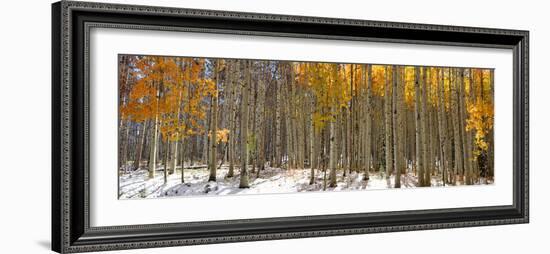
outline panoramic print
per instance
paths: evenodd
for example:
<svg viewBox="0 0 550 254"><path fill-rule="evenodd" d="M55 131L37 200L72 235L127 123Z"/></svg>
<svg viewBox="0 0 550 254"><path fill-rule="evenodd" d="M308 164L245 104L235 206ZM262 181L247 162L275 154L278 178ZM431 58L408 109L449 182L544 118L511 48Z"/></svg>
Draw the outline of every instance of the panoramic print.
<svg viewBox="0 0 550 254"><path fill-rule="evenodd" d="M168 56L118 55L119 118L118 123L118 178L120 199L133 199L181 196L260 194L336 191L359 191L377 189L486 185L494 183L494 102L494 70L481 68L389 65L381 64L310 62Z"/></svg>

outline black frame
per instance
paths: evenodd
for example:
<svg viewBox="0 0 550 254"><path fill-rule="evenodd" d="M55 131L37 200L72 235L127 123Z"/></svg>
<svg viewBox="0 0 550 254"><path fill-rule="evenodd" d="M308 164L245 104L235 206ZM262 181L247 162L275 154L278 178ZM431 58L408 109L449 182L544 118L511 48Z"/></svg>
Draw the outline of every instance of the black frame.
<svg viewBox="0 0 550 254"><path fill-rule="evenodd" d="M200 244L354 234L522 223L529 223L529 117L529 67L529 31L402 23L232 12L127 5L63 1L52 4L52 250L63 253ZM308 216L256 219L101 227L89 227L88 137L89 119L88 82L88 31L94 27L104 27L128 29L160 30L244 34L250 35L390 42L435 45L448 45L513 49L513 134L513 161L514 181L513 205L507 206L473 207L407 211Z"/></svg>

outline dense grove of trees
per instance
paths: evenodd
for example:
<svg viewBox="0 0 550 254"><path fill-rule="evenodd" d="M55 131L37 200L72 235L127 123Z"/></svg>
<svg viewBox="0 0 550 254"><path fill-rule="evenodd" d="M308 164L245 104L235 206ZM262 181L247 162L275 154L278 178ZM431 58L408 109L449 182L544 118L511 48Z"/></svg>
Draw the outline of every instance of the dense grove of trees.
<svg viewBox="0 0 550 254"><path fill-rule="evenodd" d="M219 181L225 178L240 177L240 188L249 188L249 179L259 177L266 167L309 170L311 175L310 184L315 183L317 174L322 174L324 188L337 185L337 172L345 178L352 172L361 173L366 182L373 173L395 178L395 187L400 188L402 173L418 176L418 186L430 186L432 176L443 180L443 184L478 184L493 178L493 93L494 85L493 70L488 69L302 62L121 55L119 59L119 173L142 169L147 169L151 178L160 171L164 172L164 182L170 174L180 174L183 183L186 170L207 166L210 173L209 181ZM227 173L220 174L221 165L229 167Z"/></svg>

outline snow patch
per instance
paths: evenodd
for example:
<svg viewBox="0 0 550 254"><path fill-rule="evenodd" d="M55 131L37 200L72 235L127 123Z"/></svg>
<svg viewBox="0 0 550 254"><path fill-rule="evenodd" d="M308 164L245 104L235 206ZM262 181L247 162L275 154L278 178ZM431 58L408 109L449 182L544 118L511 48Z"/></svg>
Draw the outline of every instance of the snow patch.
<svg viewBox="0 0 550 254"><path fill-rule="evenodd" d="M362 173L352 172L345 177L341 170L337 174L337 187L328 187L328 171L327 175L327 186L325 187L323 180L324 172L316 169L315 182L310 185L311 169L286 169L266 167L256 178L258 173L249 171L249 182L250 188L239 189L240 176L237 169L233 178L227 178L228 168L225 164L217 172L217 181L208 181L209 175L209 169L201 167L185 169L184 176L184 184L181 180L181 168L178 168L174 174L168 175L166 184L164 181L164 170L157 170L154 178L150 179L147 170L142 169L122 174L119 180L119 199L126 199L153 198L160 197L185 196L209 195L207 196L221 195L264 194L287 193L322 191L343 191L389 189L393 188L395 176L387 177L382 173L369 173L369 180L365 181ZM401 176L401 188L417 188L418 179L411 172ZM432 187L443 186L441 177L433 176L431 180ZM490 183L488 180L482 179L477 184Z"/></svg>

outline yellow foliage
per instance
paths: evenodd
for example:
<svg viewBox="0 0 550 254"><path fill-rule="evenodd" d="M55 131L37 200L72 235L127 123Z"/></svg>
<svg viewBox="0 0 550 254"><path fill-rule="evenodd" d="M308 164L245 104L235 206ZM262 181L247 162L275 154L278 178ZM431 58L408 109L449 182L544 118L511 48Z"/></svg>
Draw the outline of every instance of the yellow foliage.
<svg viewBox="0 0 550 254"><path fill-rule="evenodd" d="M206 110L201 104L201 100L206 96L217 96L215 81L201 77L205 67L204 59L177 57L144 56L139 58L135 64L135 69L137 80L129 93L129 100L126 104L121 106L120 113L122 118L140 122L147 120L153 121L158 118L161 124L160 129L161 135L164 140L177 141L193 135L203 133L203 128L197 121L205 118Z"/></svg>
<svg viewBox="0 0 550 254"><path fill-rule="evenodd" d="M229 141L229 137L230 133L229 129L220 129L216 131L216 143L218 144L222 143L226 143ZM213 132L209 131L208 136L210 139L211 133Z"/></svg>
<svg viewBox="0 0 550 254"><path fill-rule="evenodd" d="M142 56L132 59L132 84L125 87L128 94L126 100L120 104L120 117L134 122L159 121L161 136L164 140L179 141L191 136L205 134L205 122L207 106L206 99L219 97L218 86L223 85L212 74L211 66L215 63L218 67L218 73L227 71L227 62L215 59L180 57ZM373 98L392 99L384 98L386 86L392 87L393 77L392 69L385 65L372 65L372 77L368 77L367 68L360 64L315 63L311 62L279 62L278 70L284 69L284 74L272 74L280 78L290 71L292 75L288 75L283 79L295 78L282 86L289 89L293 101L301 102L308 99L313 101L312 118L315 131L319 132L329 123L334 122L340 114L350 109L352 98L364 98L368 79L372 81L371 93ZM458 82L456 75L451 73L451 68L435 67L428 67L420 69L422 78L426 73L427 104L438 109L439 99L439 90L442 89L444 110L451 111L451 88L458 84L463 84L466 110L466 130L475 132L475 145L481 150L488 149L487 136L493 128L494 107L492 93L491 69L465 69L464 79ZM404 83L404 101L409 110L415 109L415 66L405 66L402 72L396 74ZM226 129L221 129L216 132L217 143L226 143L229 139L230 131ZM372 112L373 117L382 118L381 112Z"/></svg>
<svg viewBox="0 0 550 254"><path fill-rule="evenodd" d="M466 129L468 131L472 130L475 131L475 141L477 146L482 150L487 150L488 144L485 137L493 127L494 112L494 108L492 104L481 100L478 100L475 104L473 103L468 106L468 114L469 116L467 120Z"/></svg>

